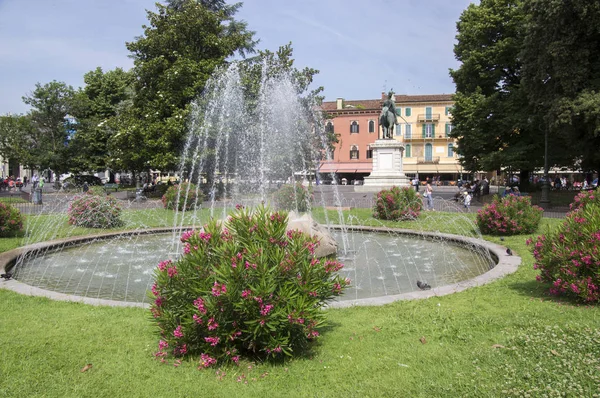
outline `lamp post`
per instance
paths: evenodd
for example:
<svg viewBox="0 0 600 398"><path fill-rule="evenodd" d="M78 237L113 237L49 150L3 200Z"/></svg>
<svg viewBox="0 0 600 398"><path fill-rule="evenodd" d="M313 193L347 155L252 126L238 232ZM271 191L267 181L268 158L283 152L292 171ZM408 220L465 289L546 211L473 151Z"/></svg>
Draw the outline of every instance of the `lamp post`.
<svg viewBox="0 0 600 398"><path fill-rule="evenodd" d="M540 206L545 210L550 208L549 189L550 191L549 174L548 176L549 171L548 152L548 126L545 130L544 153L544 180L542 184L541 196L540 201Z"/></svg>

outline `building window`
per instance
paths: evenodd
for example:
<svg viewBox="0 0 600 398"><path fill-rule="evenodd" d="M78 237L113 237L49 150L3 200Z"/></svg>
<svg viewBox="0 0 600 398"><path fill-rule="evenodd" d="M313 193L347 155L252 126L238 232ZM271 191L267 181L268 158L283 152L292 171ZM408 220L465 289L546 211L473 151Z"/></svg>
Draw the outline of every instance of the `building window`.
<svg viewBox="0 0 600 398"><path fill-rule="evenodd" d="M351 147L350 154L350 159L354 159L358 160L359 159L359 155L358 146L354 145Z"/></svg>
<svg viewBox="0 0 600 398"><path fill-rule="evenodd" d="M410 117L411 115L411 108L407 107L406 109L405 107L405 115L406 117Z"/></svg>
<svg viewBox="0 0 600 398"><path fill-rule="evenodd" d="M432 120L432 107L426 107L425 110L425 117L427 121Z"/></svg>
<svg viewBox="0 0 600 398"><path fill-rule="evenodd" d="M350 127L350 133L359 133L359 127L358 122L354 121L352 121Z"/></svg>
<svg viewBox="0 0 600 398"><path fill-rule="evenodd" d="M397 106L396 111L397 116L402 116L401 108L399 106L398 108Z"/></svg>
<svg viewBox="0 0 600 398"><path fill-rule="evenodd" d="M409 144L408 143L405 147L405 157L411 157L411 145Z"/></svg>
<svg viewBox="0 0 600 398"><path fill-rule="evenodd" d="M412 137L412 125L410 124L406 124L405 127L405 139L411 139Z"/></svg>
<svg viewBox="0 0 600 398"><path fill-rule="evenodd" d="M370 133L374 133L375 131L375 122L373 120L369 120L368 125L368 132Z"/></svg>
<svg viewBox="0 0 600 398"><path fill-rule="evenodd" d="M327 151L327 156L328 160L334 160L335 150L335 148L329 148Z"/></svg>
<svg viewBox="0 0 600 398"><path fill-rule="evenodd" d="M428 123L430 124L423 124L423 128L422 135L423 138L434 138L435 136L435 126L436 125Z"/></svg>
<svg viewBox="0 0 600 398"><path fill-rule="evenodd" d="M448 144L448 157L452 157L454 156L453 145L454 144Z"/></svg>
<svg viewBox="0 0 600 398"><path fill-rule="evenodd" d="M370 147L370 145L367 146L366 154L366 158L368 159L372 159L373 155L372 154L373 150Z"/></svg>
<svg viewBox="0 0 600 398"><path fill-rule="evenodd" d="M332 122L327 122L325 129L326 133L334 133L334 127Z"/></svg>
<svg viewBox="0 0 600 398"><path fill-rule="evenodd" d="M446 123L445 127L445 131L446 137L449 137L451 132L453 128L452 124L448 123Z"/></svg>
<svg viewBox="0 0 600 398"><path fill-rule="evenodd" d="M448 116L451 112L451 108L450 106L446 106L445 109L445 115Z"/></svg>
<svg viewBox="0 0 600 398"><path fill-rule="evenodd" d="M402 131L401 126L403 125L397 124L395 127L396 132L395 133L396 136L401 136L401 129Z"/></svg>
<svg viewBox="0 0 600 398"><path fill-rule="evenodd" d="M433 149L432 144L427 143L425 146L425 161L431 162L433 159Z"/></svg>

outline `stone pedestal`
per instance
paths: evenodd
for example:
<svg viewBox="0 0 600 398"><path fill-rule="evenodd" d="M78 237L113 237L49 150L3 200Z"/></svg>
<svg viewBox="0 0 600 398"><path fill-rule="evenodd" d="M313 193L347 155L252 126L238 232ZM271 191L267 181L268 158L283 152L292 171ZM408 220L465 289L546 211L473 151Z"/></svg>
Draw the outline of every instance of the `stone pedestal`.
<svg viewBox="0 0 600 398"><path fill-rule="evenodd" d="M403 168L403 158L404 146L401 142L391 139L381 139L376 141L371 146L373 157L373 172L367 177L365 177L363 185L358 185L354 187L356 192L377 192L383 189L388 189L394 186L410 186L410 180L404 175Z"/></svg>

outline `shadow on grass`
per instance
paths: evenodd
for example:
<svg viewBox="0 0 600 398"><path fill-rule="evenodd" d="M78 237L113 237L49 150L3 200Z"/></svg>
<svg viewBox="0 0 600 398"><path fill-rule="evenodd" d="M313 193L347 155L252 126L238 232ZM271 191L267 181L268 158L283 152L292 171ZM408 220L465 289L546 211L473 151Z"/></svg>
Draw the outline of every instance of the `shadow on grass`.
<svg viewBox="0 0 600 398"><path fill-rule="evenodd" d="M533 280L523 282L517 282L508 284L508 287L522 296L543 301L549 301L561 305L568 305L576 307L586 307L590 305L590 303L584 303L571 296L558 296L550 294L549 290L552 284L548 283L540 282Z"/></svg>

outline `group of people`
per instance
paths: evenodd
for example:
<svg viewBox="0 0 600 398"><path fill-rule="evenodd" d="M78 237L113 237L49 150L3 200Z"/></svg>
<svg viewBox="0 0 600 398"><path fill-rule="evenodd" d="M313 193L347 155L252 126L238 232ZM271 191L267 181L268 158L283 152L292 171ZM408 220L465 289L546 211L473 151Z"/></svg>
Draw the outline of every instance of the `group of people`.
<svg viewBox="0 0 600 398"><path fill-rule="evenodd" d="M20 189L24 186L26 186L27 181L26 176L22 182L20 178L15 178L14 176L10 176L0 180L0 189L9 191L15 189Z"/></svg>

